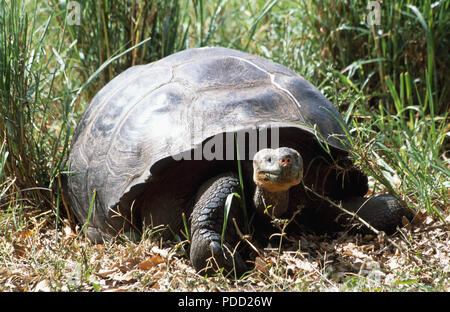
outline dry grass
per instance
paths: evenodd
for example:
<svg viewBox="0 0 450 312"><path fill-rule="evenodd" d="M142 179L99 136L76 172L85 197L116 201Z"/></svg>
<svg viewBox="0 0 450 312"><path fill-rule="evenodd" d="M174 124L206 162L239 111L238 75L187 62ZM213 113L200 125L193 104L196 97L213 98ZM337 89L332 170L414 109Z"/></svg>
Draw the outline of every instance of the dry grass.
<svg viewBox="0 0 450 312"><path fill-rule="evenodd" d="M219 274L206 278L197 274L183 251L185 244L159 240L154 236L135 243L123 238L101 245L92 245L65 223L59 230L55 230L55 219L48 214L34 217L27 227L19 231L7 231L6 235L0 237L0 291L258 291L450 291L450 226L423 213L414 224L403 228L388 240L382 235L353 236L345 233L317 236L303 233L295 237L286 237L282 248L267 248L261 251L261 257L256 258L253 269L243 279L235 280ZM3 223L3 229L8 225Z"/></svg>

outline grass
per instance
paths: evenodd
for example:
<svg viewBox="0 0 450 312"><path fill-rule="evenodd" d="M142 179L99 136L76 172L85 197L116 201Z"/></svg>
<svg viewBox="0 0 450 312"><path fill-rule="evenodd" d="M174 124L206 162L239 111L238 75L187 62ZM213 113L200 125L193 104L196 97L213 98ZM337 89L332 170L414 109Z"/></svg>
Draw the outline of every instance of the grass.
<svg viewBox="0 0 450 312"><path fill-rule="evenodd" d="M9 154L3 166L4 175L9 177L13 176L17 179L15 185L20 189L25 188L32 189L28 196L40 201L51 201L49 194L38 187L44 185L48 186L53 178L47 167L55 168L57 160L54 153L59 141L60 133L51 125L58 120L48 111L54 95L54 81L57 74L57 70L50 72L46 70L52 60L43 56L43 42L48 30L48 23L37 27L35 15L24 14L24 8L22 3L18 2L7 3L2 1L0 6L2 21L2 36L0 72L1 76L0 82L1 112L2 118L0 128L2 132L2 141L4 141ZM58 106L58 114L63 115Z"/></svg>
<svg viewBox="0 0 450 312"><path fill-rule="evenodd" d="M302 246L310 255L304 257L296 245L284 252L268 250L254 272L242 281L227 281L221 285L225 278L199 279L189 268L182 244L164 246L153 238L147 242L104 245L100 251L84 242L82 235L72 237L65 220L69 217L60 197L60 166L68 150L72 133L80 116L92 98L104 84L129 66L151 62L185 48L212 45L226 46L263 56L289 67L308 79L335 104L348 124L353 140L353 158L371 177L371 193L389 191L426 217L448 223L450 175L448 52L450 26L449 1L411 0L383 2L381 6L381 24L371 26L366 23L367 7L358 3L335 0L311 1L253 1L246 3L234 0L149 1L82 1L80 25L68 25L65 2L53 0L45 3L31 0L10 1L0 0L0 231L0 289L30 290L41 281L48 280L40 286L55 290L102 290L131 284L133 289L201 289L328 290L388 291L395 290L443 291L449 288L445 280L448 268L433 256L427 261L424 252L448 258L440 244L448 247L448 233L434 223L424 224L432 229L428 232L406 232L405 236L415 240L396 242L422 255L405 252L389 254L391 258L403 263L404 270L384 264L379 269L380 275L365 274L362 267L351 267L352 262L370 258L377 263L387 263L383 256L369 253L360 248L376 243L370 242L347 249L351 241L335 242L332 261L314 255L314 247ZM137 260L127 269L120 270L127 247L140 260L160 254L149 251L156 248L163 254L164 264L157 264L147 271L139 269ZM309 239L320 252L330 238ZM118 275L102 273L102 269L119 270ZM96 256L102 261L99 267L88 259ZM420 260L432 273L431 278L419 264ZM367 258L355 256L355 250L366 254ZM162 274L158 280L152 277L153 273ZM343 274L348 269L353 275Z"/></svg>
<svg viewBox="0 0 450 312"><path fill-rule="evenodd" d="M54 239L55 230L51 221L44 224L35 222L29 229L12 233L0 238L0 288L4 291L152 291L343 291L449 291L448 277L448 234L440 229L427 230L415 234L415 238L409 247L409 255L393 249L379 237L355 242L355 237L348 236L335 239L328 236L306 236L301 238L302 252L294 245L285 245L282 253L276 248L267 248L257 260L255 269L244 278L236 280L227 278L220 274L206 278L198 276L190 264L180 245L174 242L151 239L133 242L124 237L117 241L94 246L78 236L66 223L58 241ZM406 242L397 235L394 241L405 248ZM428 242L432 238L436 239L437 248L432 248Z"/></svg>

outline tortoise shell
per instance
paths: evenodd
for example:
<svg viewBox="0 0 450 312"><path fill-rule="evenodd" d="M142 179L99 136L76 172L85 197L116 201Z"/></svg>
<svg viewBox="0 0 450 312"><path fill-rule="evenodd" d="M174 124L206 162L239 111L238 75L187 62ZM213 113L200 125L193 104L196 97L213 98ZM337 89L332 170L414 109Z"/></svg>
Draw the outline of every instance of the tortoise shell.
<svg viewBox="0 0 450 312"><path fill-rule="evenodd" d="M116 224L113 219L113 209L126 197L133 199L138 194L130 191L137 186L147 184L157 172L163 175L166 164L163 160L171 157L175 159L199 146L209 138L221 133L231 133L248 129L261 129L271 127L293 127L314 135L336 149L345 152L349 147L345 132L345 123L331 103L310 83L298 74L281 65L260 57L227 48L209 47L185 50L149 64L131 67L116 77L101 89L89 105L75 130L68 159L68 173L65 183L65 190L71 207L79 221L85 222L92 207L91 225L108 233L120 226L120 222ZM93 208L91 202L95 190L95 199Z"/></svg>

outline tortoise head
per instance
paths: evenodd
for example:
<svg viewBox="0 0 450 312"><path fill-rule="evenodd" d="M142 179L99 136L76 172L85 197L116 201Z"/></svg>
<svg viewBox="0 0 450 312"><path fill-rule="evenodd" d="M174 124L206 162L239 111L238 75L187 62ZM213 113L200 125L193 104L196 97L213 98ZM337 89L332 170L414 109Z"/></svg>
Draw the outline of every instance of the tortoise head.
<svg viewBox="0 0 450 312"><path fill-rule="evenodd" d="M255 154L253 161L253 179L256 185L270 192L282 192L286 191L293 186L299 184L303 176L303 160L299 153L295 149L284 147L274 149L262 149Z"/></svg>

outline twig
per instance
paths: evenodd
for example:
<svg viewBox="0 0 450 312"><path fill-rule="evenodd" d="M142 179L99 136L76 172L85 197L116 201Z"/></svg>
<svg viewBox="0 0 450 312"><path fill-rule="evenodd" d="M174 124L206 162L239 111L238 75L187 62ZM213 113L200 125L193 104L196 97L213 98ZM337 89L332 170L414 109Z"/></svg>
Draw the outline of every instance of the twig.
<svg viewBox="0 0 450 312"><path fill-rule="evenodd" d="M304 184L304 188L332 205L336 207L342 211L350 215L354 218L356 219L363 224L377 235L380 235L381 231L380 231L376 229L360 217L355 213L351 212L344 208L343 208L341 203L337 204L326 197L314 191L305 185ZM401 251L404 252L405 250L397 244L387 237L385 235L385 239L391 244Z"/></svg>
<svg viewBox="0 0 450 312"><path fill-rule="evenodd" d="M262 256L260 252L248 239L240 230L238 226L235 218L232 218L233 223L237 233L241 240L245 241L253 250L257 252L258 256L262 258Z"/></svg>
<svg viewBox="0 0 450 312"><path fill-rule="evenodd" d="M285 231L288 225L295 219L296 215L300 213L302 211L300 210L295 210L293 214L288 221L284 222L282 228L277 222L273 222L276 220L280 220L272 216L270 216L272 219L272 223L277 227L280 232L281 233L276 233L272 234L269 238L269 240L272 239L273 236L281 236L281 238L285 237L287 241L294 242L294 243L297 241L286 236L286 232Z"/></svg>
<svg viewBox="0 0 450 312"><path fill-rule="evenodd" d="M321 272L314 267L315 266L311 264L311 269L312 267L313 271L320 275L322 279L329 283L331 286L336 287L337 287L336 284L331 281ZM303 259L304 261L308 261L301 253L299 254ZM325 262L324 260L324 264L325 266Z"/></svg>

